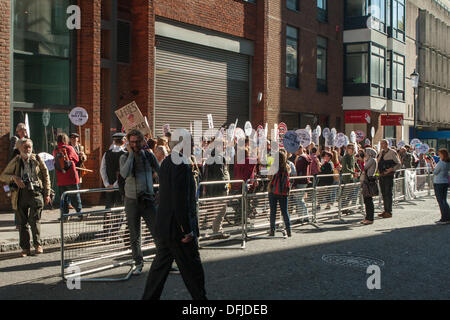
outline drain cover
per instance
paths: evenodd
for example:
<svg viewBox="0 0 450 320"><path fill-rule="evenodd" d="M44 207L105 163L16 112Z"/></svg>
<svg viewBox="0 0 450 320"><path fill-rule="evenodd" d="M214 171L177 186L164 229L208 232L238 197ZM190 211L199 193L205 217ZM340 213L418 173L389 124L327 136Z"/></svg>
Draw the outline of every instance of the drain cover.
<svg viewBox="0 0 450 320"><path fill-rule="evenodd" d="M376 265L382 268L385 264L385 262L379 259L363 256L354 255L336 254L328 254L322 256L322 260L327 263L335 265L345 266L350 267L367 269L371 265Z"/></svg>

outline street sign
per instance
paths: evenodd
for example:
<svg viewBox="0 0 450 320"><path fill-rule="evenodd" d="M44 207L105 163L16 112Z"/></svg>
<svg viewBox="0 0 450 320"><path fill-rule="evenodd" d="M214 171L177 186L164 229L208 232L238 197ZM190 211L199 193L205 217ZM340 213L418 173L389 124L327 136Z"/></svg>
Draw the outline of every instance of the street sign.
<svg viewBox="0 0 450 320"><path fill-rule="evenodd" d="M69 114L69 118L72 123L77 126L82 126L87 123L88 119L88 114L86 110L84 108L80 107L74 107Z"/></svg>

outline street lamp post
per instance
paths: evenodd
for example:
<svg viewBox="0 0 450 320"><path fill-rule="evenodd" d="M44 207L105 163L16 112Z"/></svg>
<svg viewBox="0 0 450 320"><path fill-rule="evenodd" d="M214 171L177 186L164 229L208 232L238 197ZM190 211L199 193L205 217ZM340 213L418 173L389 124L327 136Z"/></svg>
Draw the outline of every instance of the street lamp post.
<svg viewBox="0 0 450 320"><path fill-rule="evenodd" d="M413 138L417 138L416 133L417 118L416 99L416 95L417 97L416 91L418 87L419 81L419 75L416 71L415 68L413 72L410 76L410 78L412 82L412 86L414 90L414 121L413 134Z"/></svg>

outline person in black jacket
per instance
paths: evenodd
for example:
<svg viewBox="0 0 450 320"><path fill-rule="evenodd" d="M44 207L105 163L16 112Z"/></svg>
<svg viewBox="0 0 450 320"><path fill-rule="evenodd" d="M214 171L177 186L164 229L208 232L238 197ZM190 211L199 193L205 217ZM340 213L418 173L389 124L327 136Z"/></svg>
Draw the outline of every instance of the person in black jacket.
<svg viewBox="0 0 450 320"><path fill-rule="evenodd" d="M192 168L192 162L181 154L177 153L166 158L162 163L160 170L160 204L155 221L155 232L156 256L151 266L142 300L159 300L173 261L175 260L188 290L194 300L206 300L204 273L199 253L197 240L199 233L196 200L196 184ZM175 164L177 155L184 160L181 164Z"/></svg>
<svg viewBox="0 0 450 320"><path fill-rule="evenodd" d="M329 151L324 151L321 156L323 162L320 168L320 172L317 177L318 181L317 186L326 186L333 185L334 180L332 175L334 167L332 161L331 162L332 155ZM328 204L331 202L331 189L323 189L318 191L318 203L317 210L321 210L320 206L323 202ZM329 205L326 208L326 210L330 209ZM322 178L321 175L328 175Z"/></svg>

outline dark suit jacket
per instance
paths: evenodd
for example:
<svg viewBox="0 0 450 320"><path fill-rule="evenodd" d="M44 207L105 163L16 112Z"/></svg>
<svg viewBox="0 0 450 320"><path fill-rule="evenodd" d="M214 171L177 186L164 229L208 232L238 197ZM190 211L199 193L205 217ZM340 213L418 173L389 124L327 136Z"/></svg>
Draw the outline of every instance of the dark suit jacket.
<svg viewBox="0 0 450 320"><path fill-rule="evenodd" d="M196 197L196 186L192 169L190 164L183 163L179 165L174 164L170 155L161 164L159 175L159 181L160 203L155 221L155 238L162 241L181 240L185 234L194 233L194 236L199 237Z"/></svg>

